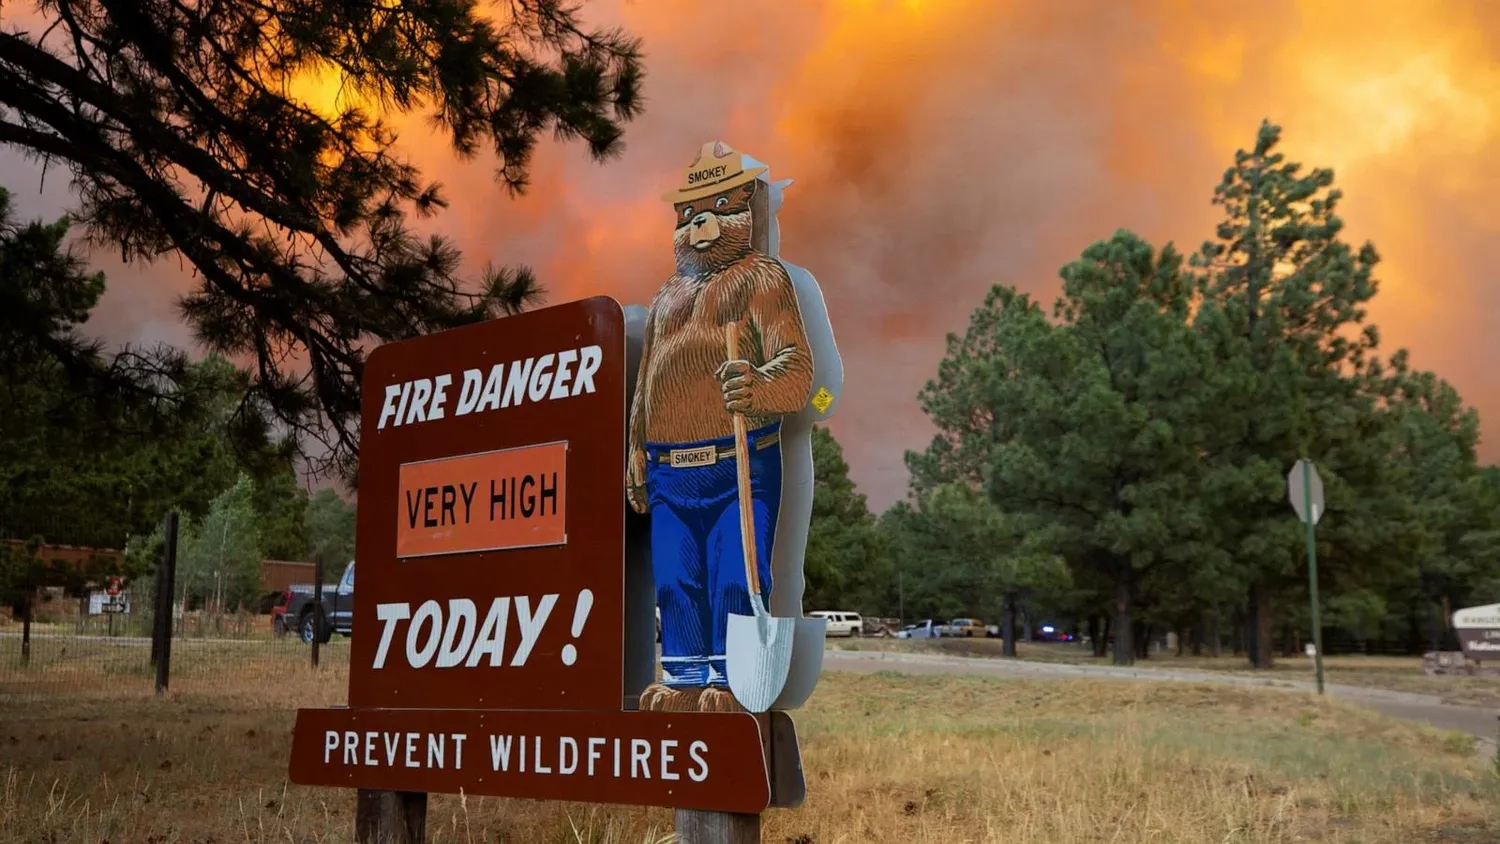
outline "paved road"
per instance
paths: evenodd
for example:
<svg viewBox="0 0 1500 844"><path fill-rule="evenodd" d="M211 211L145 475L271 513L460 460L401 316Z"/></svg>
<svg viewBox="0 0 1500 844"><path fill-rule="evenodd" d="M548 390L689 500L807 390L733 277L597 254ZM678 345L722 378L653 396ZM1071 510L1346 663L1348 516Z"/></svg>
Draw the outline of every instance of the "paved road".
<svg viewBox="0 0 1500 844"><path fill-rule="evenodd" d="M972 657L956 657L872 651L829 651L825 653L824 670L861 672L892 671L910 674L967 674L998 677L1024 678L1144 680L1242 685L1292 692L1315 693L1315 683L1240 675L1184 670L1138 669L1126 667L1060 664ZM1494 709L1444 704L1438 696L1325 683L1326 694L1396 717L1423 722L1441 728L1469 733L1481 739L1481 752L1492 752L1500 725Z"/></svg>

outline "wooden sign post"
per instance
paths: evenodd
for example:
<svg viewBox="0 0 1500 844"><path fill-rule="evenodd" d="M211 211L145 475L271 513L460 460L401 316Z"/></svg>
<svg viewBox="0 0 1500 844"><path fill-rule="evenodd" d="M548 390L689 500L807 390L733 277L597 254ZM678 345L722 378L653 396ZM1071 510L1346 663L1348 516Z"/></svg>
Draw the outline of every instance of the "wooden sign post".
<svg viewBox="0 0 1500 844"><path fill-rule="evenodd" d="M626 463L627 339L624 311L616 301L601 296L388 345L371 353L364 376L358 534L360 583L354 606L348 707L298 711L289 775L298 784L359 789L357 836L360 841L422 841L427 793L451 793L658 806L755 817L774 803L769 755L782 775L774 804L800 804L803 791L794 733L785 712L634 710L650 674L639 667L654 656L649 637L626 636L627 620L651 609L627 598L626 515L620 480ZM683 842L731 840L688 836Z"/></svg>

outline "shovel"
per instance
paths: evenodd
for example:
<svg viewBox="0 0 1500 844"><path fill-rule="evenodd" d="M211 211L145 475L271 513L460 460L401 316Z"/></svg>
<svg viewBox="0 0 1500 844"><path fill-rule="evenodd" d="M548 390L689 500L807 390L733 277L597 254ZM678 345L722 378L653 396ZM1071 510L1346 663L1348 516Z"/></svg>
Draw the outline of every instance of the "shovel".
<svg viewBox="0 0 1500 844"><path fill-rule="evenodd" d="M752 615L730 614L727 619L726 638L726 671L731 692L743 707L753 713L765 712L775 703L786 683L791 661L796 618L772 618L764 604L759 583L750 481L748 434L744 416L737 413L733 416L742 548ZM730 322L724 327L729 360L739 360L737 324Z"/></svg>

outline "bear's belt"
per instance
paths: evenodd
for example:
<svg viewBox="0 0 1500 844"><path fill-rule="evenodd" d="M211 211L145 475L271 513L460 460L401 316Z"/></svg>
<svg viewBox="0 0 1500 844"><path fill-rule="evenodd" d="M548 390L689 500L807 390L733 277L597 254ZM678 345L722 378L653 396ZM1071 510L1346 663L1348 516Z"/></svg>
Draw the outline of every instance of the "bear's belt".
<svg viewBox="0 0 1500 844"><path fill-rule="evenodd" d="M710 466L723 459L729 459L735 456L734 446L723 446L708 445L694 448L671 449L658 454L658 462L677 468L692 468ZM780 432L777 431L755 439L752 446L756 451L766 448L779 442Z"/></svg>

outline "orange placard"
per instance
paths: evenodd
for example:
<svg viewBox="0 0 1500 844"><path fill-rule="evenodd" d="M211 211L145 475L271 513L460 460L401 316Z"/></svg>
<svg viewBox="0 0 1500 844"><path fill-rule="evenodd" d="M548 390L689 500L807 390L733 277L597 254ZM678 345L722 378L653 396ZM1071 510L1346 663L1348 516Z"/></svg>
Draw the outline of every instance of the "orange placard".
<svg viewBox="0 0 1500 844"><path fill-rule="evenodd" d="M465 553L566 544L566 441L538 445L404 464L399 469L397 556L401 558Z"/></svg>

